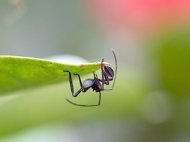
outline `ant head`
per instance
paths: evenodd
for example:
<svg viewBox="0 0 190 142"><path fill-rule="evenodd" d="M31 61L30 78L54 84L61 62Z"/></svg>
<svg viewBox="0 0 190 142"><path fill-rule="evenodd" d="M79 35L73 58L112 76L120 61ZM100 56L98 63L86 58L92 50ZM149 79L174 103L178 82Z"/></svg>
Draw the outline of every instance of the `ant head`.
<svg viewBox="0 0 190 142"><path fill-rule="evenodd" d="M113 69L109 66L104 66L103 68L105 72L105 73L108 77L109 79L113 79L114 75L114 73Z"/></svg>

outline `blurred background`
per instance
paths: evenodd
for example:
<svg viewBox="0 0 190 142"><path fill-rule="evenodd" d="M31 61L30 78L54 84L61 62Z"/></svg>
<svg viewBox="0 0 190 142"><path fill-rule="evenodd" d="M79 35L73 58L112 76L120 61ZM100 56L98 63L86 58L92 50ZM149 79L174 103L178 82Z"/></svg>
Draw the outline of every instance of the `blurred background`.
<svg viewBox="0 0 190 142"><path fill-rule="evenodd" d="M118 73L114 91L103 91L102 105L98 107L84 108L73 106L63 100L67 97L72 99L68 82L43 87L35 89L28 89L11 93L8 97L0 96L0 142L89 142L87 141L95 142L99 141L106 142L189 142L190 140L190 32L190 0L184 0L93 0L0 0L0 55L11 55L26 56L44 58L51 56L66 54L71 54L79 56L91 62L95 62L99 61L104 57L106 61L114 65L114 61L110 49L114 47L118 60ZM90 91L76 98L76 101L86 103L95 103L97 97L94 92ZM83 80L89 76L83 76ZM76 79L75 83L77 86L78 82Z"/></svg>

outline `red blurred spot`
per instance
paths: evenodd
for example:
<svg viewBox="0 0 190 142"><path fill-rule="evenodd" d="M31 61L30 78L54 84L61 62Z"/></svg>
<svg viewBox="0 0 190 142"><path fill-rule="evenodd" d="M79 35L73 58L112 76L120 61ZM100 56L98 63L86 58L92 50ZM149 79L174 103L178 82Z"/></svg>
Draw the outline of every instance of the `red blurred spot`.
<svg viewBox="0 0 190 142"><path fill-rule="evenodd" d="M87 7L91 17L94 21L98 23L105 28L109 29L118 28L131 28L134 30L145 30L147 31L152 30L157 27L159 31L159 29L164 27L168 27L179 24L184 24L188 21L189 23L190 19L190 0L91 0L87 0L86 3L87 3Z"/></svg>

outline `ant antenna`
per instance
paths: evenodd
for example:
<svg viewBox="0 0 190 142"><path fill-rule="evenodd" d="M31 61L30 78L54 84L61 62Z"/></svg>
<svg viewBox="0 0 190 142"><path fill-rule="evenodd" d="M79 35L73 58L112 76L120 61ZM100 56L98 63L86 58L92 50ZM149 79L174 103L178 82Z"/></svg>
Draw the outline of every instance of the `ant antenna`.
<svg viewBox="0 0 190 142"><path fill-rule="evenodd" d="M117 59L114 49L112 48L111 50L113 54L115 62L115 75L112 87L113 89L114 87L117 74Z"/></svg>
<svg viewBox="0 0 190 142"><path fill-rule="evenodd" d="M69 100L70 99L65 99L65 100L73 105L77 106L88 107L99 106L101 101L101 92L99 92L99 99L98 104L92 105L86 105L75 103Z"/></svg>

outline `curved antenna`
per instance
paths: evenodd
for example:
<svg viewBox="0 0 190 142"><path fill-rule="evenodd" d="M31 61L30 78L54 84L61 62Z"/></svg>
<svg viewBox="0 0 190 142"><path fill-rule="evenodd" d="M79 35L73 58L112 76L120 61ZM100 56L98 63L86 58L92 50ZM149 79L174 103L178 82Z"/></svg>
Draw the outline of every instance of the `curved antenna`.
<svg viewBox="0 0 190 142"><path fill-rule="evenodd" d="M102 76L102 89L104 89L105 80L103 78L104 78L103 71L103 66L104 58L102 58L101 62L101 66Z"/></svg>
<svg viewBox="0 0 190 142"><path fill-rule="evenodd" d="M114 80L112 86L112 90L114 87L117 74L117 59L114 49L112 48L111 50L113 54L115 62L115 73L114 77L115 75Z"/></svg>
<svg viewBox="0 0 190 142"><path fill-rule="evenodd" d="M77 106L88 107L99 106L101 102L101 92L99 92L99 99L98 104L92 105L86 105L75 103L69 100L70 99L65 99L65 100L73 105Z"/></svg>

